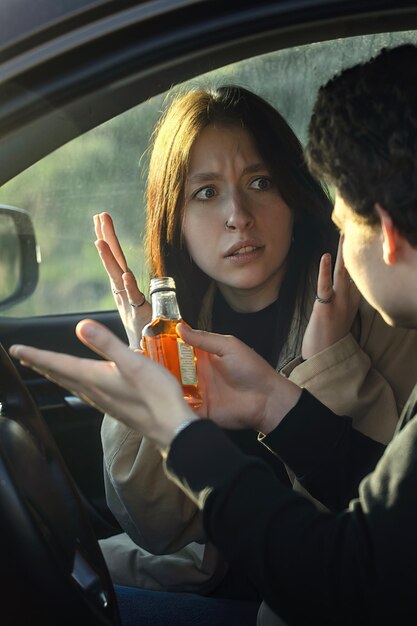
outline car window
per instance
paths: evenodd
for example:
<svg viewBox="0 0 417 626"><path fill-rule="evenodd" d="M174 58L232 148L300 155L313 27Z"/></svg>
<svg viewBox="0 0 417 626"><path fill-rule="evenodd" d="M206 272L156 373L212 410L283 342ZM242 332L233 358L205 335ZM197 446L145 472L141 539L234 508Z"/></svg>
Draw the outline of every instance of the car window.
<svg viewBox="0 0 417 626"><path fill-rule="evenodd" d="M0 203L24 208L33 216L41 257L39 285L31 298L1 313L7 316L27 316L108 310L115 307L106 276L93 244L94 236L92 218L95 213L106 211L112 215L130 267L135 273L142 290L147 291L148 277L143 261L144 204L147 164L147 151L152 129L164 106L168 94L161 94L78 137L41 160L0 188ZM368 58L381 48L409 41L417 42L417 32L408 32L376 34L305 45L258 56L222 68L189 81L190 86L231 83L241 85L257 92L280 110L304 144L311 110L319 85L342 68Z"/></svg>

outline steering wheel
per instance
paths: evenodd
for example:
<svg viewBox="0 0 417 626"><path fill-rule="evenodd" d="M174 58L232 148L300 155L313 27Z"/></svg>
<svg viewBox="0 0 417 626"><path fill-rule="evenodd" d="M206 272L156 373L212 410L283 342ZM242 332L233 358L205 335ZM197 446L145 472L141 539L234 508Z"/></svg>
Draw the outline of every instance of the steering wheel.
<svg viewBox="0 0 417 626"><path fill-rule="evenodd" d="M69 625L108 626L120 626L120 621L116 598L108 570L86 511L74 482L39 410L29 393L19 373L0 343L0 516L1 524L0 551L0 577L2 593L1 614L3 623L21 624L35 622L37 617L43 626Z"/></svg>

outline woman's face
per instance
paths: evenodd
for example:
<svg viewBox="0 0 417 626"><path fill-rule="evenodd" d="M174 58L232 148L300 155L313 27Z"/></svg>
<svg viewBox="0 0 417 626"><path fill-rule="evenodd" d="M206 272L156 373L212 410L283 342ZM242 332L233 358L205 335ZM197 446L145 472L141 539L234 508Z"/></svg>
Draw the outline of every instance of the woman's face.
<svg viewBox="0 0 417 626"><path fill-rule="evenodd" d="M188 176L186 183L183 234L188 251L195 263L210 277L215 280L226 301L237 311L259 311L276 299L285 271L285 264L291 243L293 222L292 212L281 196L249 133L238 126L209 126L200 134L191 151Z"/></svg>

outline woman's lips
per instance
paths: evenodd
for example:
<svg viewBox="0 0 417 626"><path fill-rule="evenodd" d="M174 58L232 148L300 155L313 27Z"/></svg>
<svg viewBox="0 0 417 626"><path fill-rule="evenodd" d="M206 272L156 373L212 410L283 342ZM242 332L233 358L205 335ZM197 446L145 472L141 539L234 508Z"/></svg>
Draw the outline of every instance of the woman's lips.
<svg viewBox="0 0 417 626"><path fill-rule="evenodd" d="M261 248L263 247L259 240L255 239L249 239L245 239L247 240L242 239L235 241L235 243L231 245L225 253L224 257L228 257L240 252L245 251L246 248Z"/></svg>
<svg viewBox="0 0 417 626"><path fill-rule="evenodd" d="M264 248L260 246L249 245L245 245L235 249L233 252L231 252L224 257L234 263L244 263L255 260L260 257L264 249Z"/></svg>
<svg viewBox="0 0 417 626"><path fill-rule="evenodd" d="M248 246L243 246L234 252L231 256L233 256L239 254L244 254L250 252L251 252L257 248L256 246L246 245Z"/></svg>

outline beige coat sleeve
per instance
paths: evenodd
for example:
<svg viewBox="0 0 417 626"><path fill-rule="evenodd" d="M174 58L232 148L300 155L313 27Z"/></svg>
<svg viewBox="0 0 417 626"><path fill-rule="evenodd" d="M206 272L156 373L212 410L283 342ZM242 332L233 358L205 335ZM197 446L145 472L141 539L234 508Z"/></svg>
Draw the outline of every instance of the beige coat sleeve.
<svg viewBox="0 0 417 626"><path fill-rule="evenodd" d="M393 328L386 324L379 314L363 300L360 306L355 332L348 335L332 346L303 362L297 359L283 368L282 373L301 387L305 388L336 413L352 416L355 428L376 440L386 444L392 437L402 409L414 385L417 374L417 331Z"/></svg>
<svg viewBox="0 0 417 626"><path fill-rule="evenodd" d="M106 496L109 507L124 530L136 544L156 555L174 553L191 542L203 543L205 539L199 512L196 506L165 474L160 453L150 441L125 426L107 414L103 420L101 432L104 457L104 469Z"/></svg>
<svg viewBox="0 0 417 626"><path fill-rule="evenodd" d="M200 544L193 542L188 544L177 552L165 555L155 555L134 543L126 533L123 533L100 540L100 546L114 584L160 591L186 592L204 594L210 593L221 581L227 570L227 564L220 556L218 551L212 543Z"/></svg>

